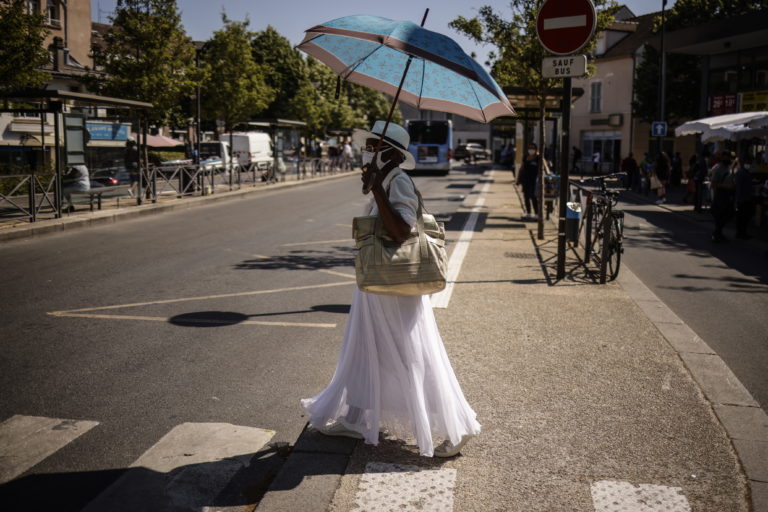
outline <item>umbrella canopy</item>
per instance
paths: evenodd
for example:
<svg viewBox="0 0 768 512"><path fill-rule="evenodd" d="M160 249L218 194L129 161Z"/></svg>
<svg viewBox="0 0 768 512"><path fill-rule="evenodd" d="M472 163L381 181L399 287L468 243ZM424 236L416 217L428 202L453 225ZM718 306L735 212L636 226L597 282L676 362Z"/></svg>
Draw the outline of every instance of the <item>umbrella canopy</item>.
<svg viewBox="0 0 768 512"><path fill-rule="evenodd" d="M174 147L184 145L184 142L176 139L161 135L153 135L149 134L151 135L147 135L147 146L156 148L167 147Z"/></svg>
<svg viewBox="0 0 768 512"><path fill-rule="evenodd" d="M298 48L328 65L344 79L395 96L402 79L400 99L418 108L454 113L485 123L501 115L514 115L514 111L506 96L493 78L449 37L423 28L409 21L398 21L376 16L356 15L336 19L309 29ZM409 58L413 60L404 79L403 74Z"/></svg>
<svg viewBox="0 0 768 512"><path fill-rule="evenodd" d="M760 111L756 112L747 112L710 117L691 121L685 123L675 129L675 136L681 136L702 133L706 131L730 125L746 125L752 128L759 128L768 126L768 111Z"/></svg>
<svg viewBox="0 0 768 512"><path fill-rule="evenodd" d="M704 143L728 140L733 141L746 140L757 137L763 137L768 136L768 129L762 128L755 128L742 124L735 125L727 125L716 128L705 130L701 135L701 139Z"/></svg>

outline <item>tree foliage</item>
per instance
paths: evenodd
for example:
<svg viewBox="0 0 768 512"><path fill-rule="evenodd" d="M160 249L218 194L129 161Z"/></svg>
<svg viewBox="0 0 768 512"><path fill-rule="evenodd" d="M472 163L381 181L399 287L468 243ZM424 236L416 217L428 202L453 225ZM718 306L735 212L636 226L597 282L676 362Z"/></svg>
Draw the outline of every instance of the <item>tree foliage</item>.
<svg viewBox="0 0 768 512"><path fill-rule="evenodd" d="M238 22L230 20L223 13L222 20L225 26L216 32L203 48L203 61L205 65L206 76L203 83L202 96L203 116L209 119L224 121L224 127L228 131L241 122L249 120L252 116L265 110L275 98L275 91L266 84L264 77L267 73L264 66L255 63L251 51L251 41L252 33L248 31L249 20Z"/></svg>
<svg viewBox="0 0 768 512"><path fill-rule="evenodd" d="M460 16L450 22L449 26L478 43L490 44L496 49L489 52L487 65L491 65L491 73L501 86L515 86L527 88L537 97L543 106L546 90L560 85L560 80L543 78L541 74L541 64L542 58L550 55L539 42L536 32L536 17L544 0L512 0L510 4L511 16L506 16L487 5L479 8L477 16L470 19ZM603 30L612 22L615 5L614 0L595 0L597 12L597 33ZM580 52L589 54L594 47L595 37Z"/></svg>
<svg viewBox="0 0 768 512"><path fill-rule="evenodd" d="M673 54L668 53L666 57L666 72L665 111L668 122L675 124L699 116L701 87L691 87L691 84L698 84L701 79L701 59L696 55ZM665 13L665 31L671 31L703 24L714 20L728 18L768 9L768 0L677 0L672 8ZM642 60L637 68L635 78L635 100L633 104L634 114L649 123L658 119L659 107L660 51L650 45L645 45ZM661 31L661 17L660 13L654 18L654 33Z"/></svg>
<svg viewBox="0 0 768 512"><path fill-rule="evenodd" d="M49 62L49 54L44 45L44 40L48 33L43 16L39 13L28 13L27 2L23 0L11 0L0 3L0 96L20 89L40 87L49 76L40 68Z"/></svg>
<svg viewBox="0 0 768 512"><path fill-rule="evenodd" d="M96 88L105 94L125 98L151 102L155 106L148 114L148 120L158 124L170 123L183 126L185 117L180 106L182 97L189 96L202 77L195 64L195 47L181 25L179 12L175 0L118 0L115 13L111 20L112 26L105 37L106 49L95 55L97 63L103 66L107 77L96 82Z"/></svg>
<svg viewBox="0 0 768 512"><path fill-rule="evenodd" d="M352 83L343 83L340 96L336 99L336 89L338 77L330 68L311 57L305 57L271 26L255 35L252 46L255 60L266 68L265 82L277 92L273 102L261 115L265 116L301 120L307 122L310 134L315 137L322 137L331 132L367 127L376 119L385 118L389 110L390 102L384 94ZM398 123L403 119L398 108L392 118Z"/></svg>

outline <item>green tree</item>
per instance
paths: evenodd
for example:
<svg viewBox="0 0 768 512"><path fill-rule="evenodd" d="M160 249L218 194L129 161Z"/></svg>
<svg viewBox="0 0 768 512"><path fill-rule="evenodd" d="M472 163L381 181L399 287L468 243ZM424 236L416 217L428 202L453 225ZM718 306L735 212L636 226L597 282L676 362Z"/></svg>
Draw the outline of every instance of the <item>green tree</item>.
<svg viewBox="0 0 768 512"><path fill-rule="evenodd" d="M667 119L671 124L676 124L699 116L700 88L690 86L701 81L701 60L699 56L668 53L666 57L666 72L665 111ZM768 9L768 0L677 0L672 8L668 10L665 16L665 31L671 31L703 24L714 20L728 18ZM635 115L648 122L657 121L659 101L660 51L650 45L645 45L642 60L637 68L635 76L635 99L633 109ZM659 12L654 21L654 34L661 31L661 16Z"/></svg>
<svg viewBox="0 0 768 512"><path fill-rule="evenodd" d="M38 13L30 13L27 8L27 2L23 0L8 0L0 3L0 95L4 95L20 89L39 87L47 80L48 74L39 69L49 62L49 54L44 47L44 40L48 33L45 27L44 17Z"/></svg>
<svg viewBox="0 0 768 512"><path fill-rule="evenodd" d="M180 106L182 98L190 95L203 76L195 64L195 47L181 25L180 14L175 0L118 0L115 13L111 20L112 26L105 37L106 49L94 56L106 73L105 78L96 78L94 86L101 92L113 96L150 102L155 106L147 115L149 121L160 125L168 123L183 125L186 117Z"/></svg>
<svg viewBox="0 0 768 512"><path fill-rule="evenodd" d="M265 82L277 92L273 102L262 114L266 117L275 117L301 120L307 122L310 135L314 137L324 137L328 132L367 127L376 119L386 118L391 104L386 95L365 87L350 83L342 83L340 98L336 99L337 76L329 67L310 57L305 59L300 52L292 47L289 41L270 26L255 35L252 45L254 60L265 67ZM398 123L403 118L397 108L392 118Z"/></svg>
<svg viewBox="0 0 768 512"><path fill-rule="evenodd" d="M274 90L264 81L265 69L254 62L251 51L251 34L248 30L249 21L238 22L230 20L222 13L223 28L215 32L213 36L204 46L202 55L206 70L206 77L203 83L202 99L203 115L210 120L223 120L225 130L230 131L239 123L247 120L268 107L275 97Z"/></svg>

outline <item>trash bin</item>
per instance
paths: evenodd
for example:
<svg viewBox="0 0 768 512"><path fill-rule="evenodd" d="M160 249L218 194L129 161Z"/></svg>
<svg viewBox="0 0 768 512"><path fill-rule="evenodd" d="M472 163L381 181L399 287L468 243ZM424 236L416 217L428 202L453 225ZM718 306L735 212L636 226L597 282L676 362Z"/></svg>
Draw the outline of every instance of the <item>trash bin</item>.
<svg viewBox="0 0 768 512"><path fill-rule="evenodd" d="M566 240L573 243L578 243L578 238L579 223L581 212L581 204L577 202L568 202L566 205L566 219L565 226Z"/></svg>

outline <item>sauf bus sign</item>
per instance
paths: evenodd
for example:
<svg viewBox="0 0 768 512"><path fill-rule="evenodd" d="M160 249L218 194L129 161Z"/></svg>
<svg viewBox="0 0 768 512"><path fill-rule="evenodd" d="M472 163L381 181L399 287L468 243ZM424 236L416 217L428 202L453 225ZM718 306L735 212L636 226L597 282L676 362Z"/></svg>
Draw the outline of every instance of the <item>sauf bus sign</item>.
<svg viewBox="0 0 768 512"><path fill-rule="evenodd" d="M573 56L555 57L547 57L542 59L542 77L549 78L577 77L585 75L587 71L587 59L586 55L571 55Z"/></svg>

